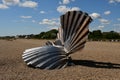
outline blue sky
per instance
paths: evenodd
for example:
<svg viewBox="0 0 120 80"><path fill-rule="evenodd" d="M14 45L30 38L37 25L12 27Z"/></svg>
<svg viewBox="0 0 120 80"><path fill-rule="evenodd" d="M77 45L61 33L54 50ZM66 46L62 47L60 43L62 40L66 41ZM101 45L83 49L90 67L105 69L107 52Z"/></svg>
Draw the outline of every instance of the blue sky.
<svg viewBox="0 0 120 80"><path fill-rule="evenodd" d="M103 31L109 31L113 30L119 32L120 32L120 0L0 0L0 36L16 35L29 34L37 34L41 32L50 30L51 29L57 29L60 25L60 21L59 19L60 15L61 15L68 11L77 10L81 10L88 13L93 19L93 22L90 24L89 29L92 30L90 31L99 29Z"/></svg>

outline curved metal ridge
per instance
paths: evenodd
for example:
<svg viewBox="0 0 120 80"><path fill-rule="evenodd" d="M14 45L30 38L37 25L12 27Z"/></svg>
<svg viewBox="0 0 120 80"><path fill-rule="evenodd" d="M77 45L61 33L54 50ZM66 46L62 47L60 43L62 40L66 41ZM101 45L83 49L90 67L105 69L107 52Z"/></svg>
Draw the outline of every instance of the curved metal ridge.
<svg viewBox="0 0 120 80"><path fill-rule="evenodd" d="M66 57L65 52L62 47L58 46L43 46L45 47L40 47L25 51L22 56L23 60L27 63L27 65L35 66L34 67L43 69L44 68L48 68L52 69L53 66L51 65L53 65L57 66L53 68L57 68L57 67L62 65L64 62L64 64L68 63L64 61L67 60L67 55ZM53 63L54 61L54 65ZM60 63L62 64L59 64Z"/></svg>
<svg viewBox="0 0 120 80"><path fill-rule="evenodd" d="M75 51L74 49L71 49L78 44L80 44L81 40L85 40L83 41L85 42L87 38L85 37L88 36L89 31L88 27L89 23L93 20L92 19L87 13L80 11L70 11L72 12L67 12L67 13L61 16L61 26L63 27L61 27L63 31L58 31L60 32L59 35L62 34L63 34L63 37L62 37L60 37L60 40L62 40L62 38L63 38L64 47L66 50L66 51L68 54ZM86 43L82 44L83 45ZM68 16L69 14L69 18Z"/></svg>
<svg viewBox="0 0 120 80"><path fill-rule="evenodd" d="M45 46L41 47L39 47L28 49L24 51L22 57L23 59L27 64L28 65L32 66L36 68L45 69L57 69L66 67L71 63L70 60L70 54L72 54L78 50L80 50L84 48L86 41L88 37L89 30L88 27L92 20L92 19L86 12L78 11L68 11L68 12L60 16L61 25L62 26L58 28L59 33L57 34L58 38L57 40L53 42L47 41Z"/></svg>

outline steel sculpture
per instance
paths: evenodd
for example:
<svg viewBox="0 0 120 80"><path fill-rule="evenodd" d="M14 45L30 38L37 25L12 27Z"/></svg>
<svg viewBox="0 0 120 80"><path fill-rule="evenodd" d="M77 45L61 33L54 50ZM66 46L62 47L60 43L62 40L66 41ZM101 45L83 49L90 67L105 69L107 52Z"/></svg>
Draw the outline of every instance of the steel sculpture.
<svg viewBox="0 0 120 80"><path fill-rule="evenodd" d="M29 49L28 49L24 51L22 56L23 60L28 64L26 65L32 66L36 68L45 69L56 69L63 68L71 64L70 59L71 59L70 54L74 54L73 53L84 48L86 41L88 37L89 30L88 27L90 22L91 24L92 19L86 12L78 11L68 11L68 12L61 16L60 15L61 27L60 26L58 30L60 32L57 35L58 37L56 41L52 42L48 41L45 46Z"/></svg>

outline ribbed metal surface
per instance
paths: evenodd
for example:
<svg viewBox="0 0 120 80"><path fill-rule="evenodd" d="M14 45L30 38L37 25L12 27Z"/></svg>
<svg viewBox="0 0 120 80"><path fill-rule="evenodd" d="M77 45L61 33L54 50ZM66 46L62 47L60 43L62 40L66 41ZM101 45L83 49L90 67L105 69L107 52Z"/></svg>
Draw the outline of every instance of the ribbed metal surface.
<svg viewBox="0 0 120 80"><path fill-rule="evenodd" d="M26 50L23 54L22 57L27 64L28 65L38 68L45 69L50 69L59 68L66 67L67 63L67 56L65 54L65 50L64 52L63 47L57 46L42 46L44 47L40 47Z"/></svg>
<svg viewBox="0 0 120 80"><path fill-rule="evenodd" d="M58 39L57 40L53 42L47 41L45 46L41 47L34 48L25 50L25 51L22 56L23 59L27 64L28 65L32 66L36 68L47 69L57 69L66 67L69 63L70 65L69 61L70 57L69 59L70 54L74 53L75 51L83 49L85 45L88 35L89 30L88 27L89 24L92 20L90 16L86 13L81 11L70 11L65 14L61 16L60 17L61 23L61 27L58 28L59 33L56 35L58 35Z"/></svg>
<svg viewBox="0 0 120 80"><path fill-rule="evenodd" d="M59 34L58 32L59 37L58 37L64 45L64 46L66 53L70 54L74 52L83 48L88 36L89 31L88 26L89 24L92 20L90 16L86 13L81 11L70 11L72 12L68 12L60 17L61 21L61 27L57 30L59 30Z"/></svg>

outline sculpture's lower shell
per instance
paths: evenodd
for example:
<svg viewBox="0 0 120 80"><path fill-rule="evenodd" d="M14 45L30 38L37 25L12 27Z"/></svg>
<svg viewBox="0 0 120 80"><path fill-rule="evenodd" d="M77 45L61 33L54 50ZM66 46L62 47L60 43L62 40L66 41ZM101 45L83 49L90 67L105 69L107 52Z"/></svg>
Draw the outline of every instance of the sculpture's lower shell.
<svg viewBox="0 0 120 80"><path fill-rule="evenodd" d="M36 68L47 69L51 69L62 68L67 66L68 62L67 55L66 57L65 52L62 47L58 46L46 46L42 47L39 47L25 50L25 51L22 56L23 59L27 64L28 65L32 66Z"/></svg>

